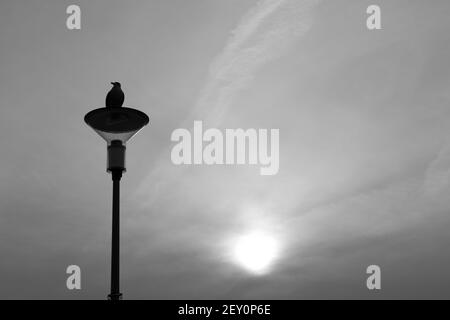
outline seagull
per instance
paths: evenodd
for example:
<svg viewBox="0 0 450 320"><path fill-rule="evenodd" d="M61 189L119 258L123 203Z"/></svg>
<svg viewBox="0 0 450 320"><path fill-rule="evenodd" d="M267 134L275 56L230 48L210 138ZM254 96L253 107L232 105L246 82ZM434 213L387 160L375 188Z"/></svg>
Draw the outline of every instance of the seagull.
<svg viewBox="0 0 450 320"><path fill-rule="evenodd" d="M124 94L121 88L121 84L118 82L110 82L113 86L111 90L108 93L106 97L106 102L105 104L107 108L118 108L122 107L124 100Z"/></svg>

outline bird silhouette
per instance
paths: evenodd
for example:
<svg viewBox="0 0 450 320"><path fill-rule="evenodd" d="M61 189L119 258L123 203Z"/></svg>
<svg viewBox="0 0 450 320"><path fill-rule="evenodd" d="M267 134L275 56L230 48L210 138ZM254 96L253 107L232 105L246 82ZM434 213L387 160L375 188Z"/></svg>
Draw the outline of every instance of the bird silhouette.
<svg viewBox="0 0 450 320"><path fill-rule="evenodd" d="M106 100L105 104L107 108L117 108L122 107L124 100L125 97L123 92L121 88L121 84L118 82L110 82L113 86L111 90L107 93Z"/></svg>

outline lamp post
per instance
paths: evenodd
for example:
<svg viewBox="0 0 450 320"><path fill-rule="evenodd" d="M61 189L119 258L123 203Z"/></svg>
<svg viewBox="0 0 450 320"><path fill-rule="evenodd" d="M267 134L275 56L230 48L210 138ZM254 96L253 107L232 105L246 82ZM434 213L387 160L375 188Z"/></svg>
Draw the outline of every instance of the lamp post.
<svg viewBox="0 0 450 320"><path fill-rule="evenodd" d="M106 107L93 110L86 114L84 118L85 122L97 132L107 143L107 172L111 172L113 184L112 219L112 237L111 260L111 291L107 298L111 300L122 300L122 294L120 291L120 273L119 273L120 259L120 182L123 172L126 171L125 164L125 143L149 122L149 118L145 113L131 108L123 107Z"/></svg>

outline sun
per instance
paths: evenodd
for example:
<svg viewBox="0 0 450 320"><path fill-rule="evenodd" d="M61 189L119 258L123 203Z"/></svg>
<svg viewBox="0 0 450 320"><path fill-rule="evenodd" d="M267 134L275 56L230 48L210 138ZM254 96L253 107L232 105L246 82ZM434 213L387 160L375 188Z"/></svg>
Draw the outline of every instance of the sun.
<svg viewBox="0 0 450 320"><path fill-rule="evenodd" d="M234 258L236 262L250 272L256 275L263 275L270 271L270 267L278 255L278 245L276 240L271 236L262 232L252 232L237 239L234 249Z"/></svg>

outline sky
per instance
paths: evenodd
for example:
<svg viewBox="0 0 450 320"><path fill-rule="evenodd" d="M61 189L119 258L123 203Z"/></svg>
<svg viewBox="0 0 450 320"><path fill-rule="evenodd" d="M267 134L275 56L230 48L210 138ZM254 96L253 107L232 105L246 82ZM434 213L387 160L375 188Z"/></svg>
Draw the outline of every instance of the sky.
<svg viewBox="0 0 450 320"><path fill-rule="evenodd" d="M450 298L450 232L450 64L446 62L450 54L450 2L415 0L232 0L32 1L17 0L0 2L0 290L0 299L105 299L110 287L111 178L106 172L106 143L82 121L88 111L102 106L111 81L120 81L126 96L124 104L148 113L151 122L127 144L127 170L121 182L121 289L125 299L375 299ZM280 129L280 165L277 175L261 176L257 165L174 165L171 160L171 133L178 128L192 129L195 120L203 120L203 127L224 129L243 128ZM81 30L66 29L66 8L73 3L81 7ZM66 267L78 264L82 273L81 290L66 289ZM368 30L366 8L373 3L381 7L382 30ZM380 265L382 290L367 290L367 266ZM259 249L266 266L261 270L244 261Z"/></svg>

